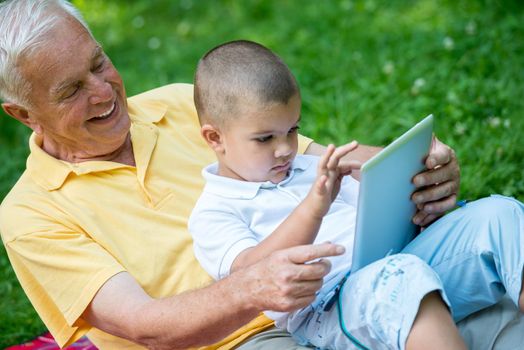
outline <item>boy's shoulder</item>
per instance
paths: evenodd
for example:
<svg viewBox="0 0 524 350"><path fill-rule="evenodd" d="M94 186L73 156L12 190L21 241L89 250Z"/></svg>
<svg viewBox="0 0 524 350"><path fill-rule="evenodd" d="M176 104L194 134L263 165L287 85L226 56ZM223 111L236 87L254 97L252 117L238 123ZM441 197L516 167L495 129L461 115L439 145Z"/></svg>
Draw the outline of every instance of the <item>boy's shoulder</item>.
<svg viewBox="0 0 524 350"><path fill-rule="evenodd" d="M256 183L238 180L218 175L217 172L219 164L215 162L205 167L202 171L202 175L206 183L195 205L191 214L190 221L197 220L197 218L209 212L231 214L237 212L238 208L256 197L259 187ZM238 202L245 202L243 204Z"/></svg>

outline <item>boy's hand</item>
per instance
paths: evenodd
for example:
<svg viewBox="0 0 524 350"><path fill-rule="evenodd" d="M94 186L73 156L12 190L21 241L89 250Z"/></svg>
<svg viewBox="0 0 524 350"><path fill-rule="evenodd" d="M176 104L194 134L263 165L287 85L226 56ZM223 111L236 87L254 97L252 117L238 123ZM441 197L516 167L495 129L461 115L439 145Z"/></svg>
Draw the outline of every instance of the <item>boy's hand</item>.
<svg viewBox="0 0 524 350"><path fill-rule="evenodd" d="M347 154L357 148L358 144L355 140L337 148L331 144L328 146L326 151L319 160L317 172L317 178L305 200L309 203L313 215L321 219L328 211L331 204L339 192L342 179L345 176L350 175L353 170L360 168L360 162L350 162L340 160Z"/></svg>

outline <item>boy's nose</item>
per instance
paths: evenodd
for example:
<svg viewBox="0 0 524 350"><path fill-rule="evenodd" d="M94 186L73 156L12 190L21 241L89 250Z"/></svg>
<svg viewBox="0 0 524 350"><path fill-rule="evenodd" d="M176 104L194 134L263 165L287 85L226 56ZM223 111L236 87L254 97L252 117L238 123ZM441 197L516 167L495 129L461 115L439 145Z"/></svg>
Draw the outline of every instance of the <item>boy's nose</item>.
<svg viewBox="0 0 524 350"><path fill-rule="evenodd" d="M275 158L280 158L288 156L292 153L292 149L291 145L286 142L283 142L279 144L275 150Z"/></svg>

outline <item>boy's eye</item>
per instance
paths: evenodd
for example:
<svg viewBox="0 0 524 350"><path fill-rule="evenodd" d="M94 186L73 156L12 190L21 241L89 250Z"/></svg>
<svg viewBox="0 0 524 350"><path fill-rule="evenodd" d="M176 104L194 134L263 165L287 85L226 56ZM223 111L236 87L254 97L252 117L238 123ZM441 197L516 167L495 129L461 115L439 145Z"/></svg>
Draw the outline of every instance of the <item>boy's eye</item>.
<svg viewBox="0 0 524 350"><path fill-rule="evenodd" d="M263 142L261 143L265 142L270 141L268 140L272 139L272 135L269 135L265 136L257 137L255 140L258 142Z"/></svg>
<svg viewBox="0 0 524 350"><path fill-rule="evenodd" d="M292 134L297 132L299 130L299 126L294 126L296 127L292 127L289 131L288 134Z"/></svg>

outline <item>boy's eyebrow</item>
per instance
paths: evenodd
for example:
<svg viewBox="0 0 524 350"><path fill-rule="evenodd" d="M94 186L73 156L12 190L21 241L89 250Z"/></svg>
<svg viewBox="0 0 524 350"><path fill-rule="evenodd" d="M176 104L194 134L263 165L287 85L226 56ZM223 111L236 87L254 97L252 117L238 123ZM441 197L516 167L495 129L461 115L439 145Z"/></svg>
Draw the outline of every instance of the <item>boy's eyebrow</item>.
<svg viewBox="0 0 524 350"><path fill-rule="evenodd" d="M271 134L275 131L273 130L267 130L263 131L259 131L252 134L257 135ZM295 122L293 127L297 126L301 119L301 115L299 115L299 116L296 122Z"/></svg>

